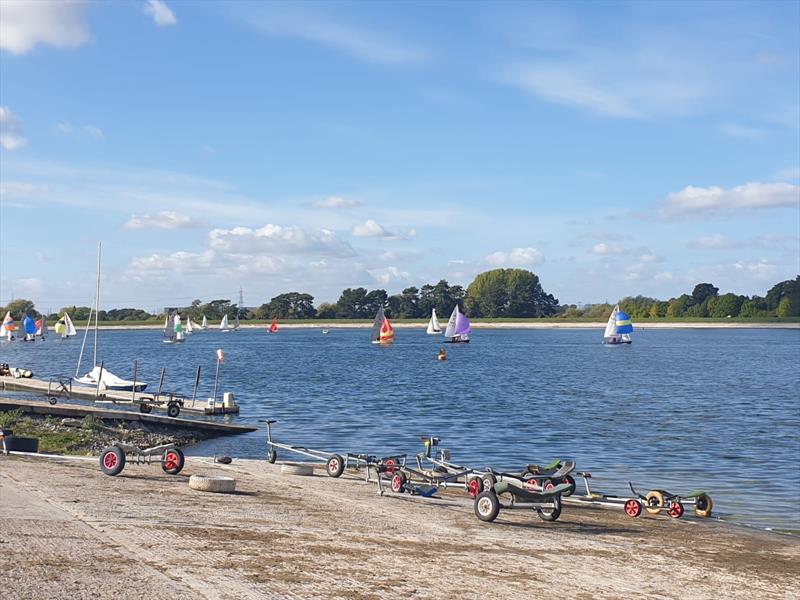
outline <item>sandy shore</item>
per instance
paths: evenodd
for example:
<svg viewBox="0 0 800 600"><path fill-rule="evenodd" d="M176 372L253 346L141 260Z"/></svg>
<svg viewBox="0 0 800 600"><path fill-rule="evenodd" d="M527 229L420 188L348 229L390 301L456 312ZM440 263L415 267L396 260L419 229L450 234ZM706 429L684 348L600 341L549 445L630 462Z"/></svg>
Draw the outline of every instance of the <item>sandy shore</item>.
<svg viewBox="0 0 800 600"><path fill-rule="evenodd" d="M264 461L238 460L227 468L204 459L190 459L180 476L166 476L158 466L128 466L116 479L100 473L96 461L56 460L0 455L0 588L19 598L317 598L513 598L547 594L577 598L800 598L800 539L733 527L712 521L658 517L630 519L620 511L566 507L558 523L543 523L530 511L505 511L493 525L477 521L468 496L452 493L439 500L399 495L376 496L374 486L348 474L336 480L320 475L305 478L286 475ZM188 489L189 474L235 475L238 488L236 495L205 494Z"/></svg>

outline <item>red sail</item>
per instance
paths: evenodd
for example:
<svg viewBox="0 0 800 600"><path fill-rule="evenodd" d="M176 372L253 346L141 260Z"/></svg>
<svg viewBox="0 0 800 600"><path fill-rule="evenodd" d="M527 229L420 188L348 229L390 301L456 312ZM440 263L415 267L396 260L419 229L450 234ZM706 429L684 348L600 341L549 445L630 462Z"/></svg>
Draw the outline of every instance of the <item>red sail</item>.
<svg viewBox="0 0 800 600"><path fill-rule="evenodd" d="M269 328L269 332L271 333L275 333L278 331L277 318L273 318L272 322Z"/></svg>

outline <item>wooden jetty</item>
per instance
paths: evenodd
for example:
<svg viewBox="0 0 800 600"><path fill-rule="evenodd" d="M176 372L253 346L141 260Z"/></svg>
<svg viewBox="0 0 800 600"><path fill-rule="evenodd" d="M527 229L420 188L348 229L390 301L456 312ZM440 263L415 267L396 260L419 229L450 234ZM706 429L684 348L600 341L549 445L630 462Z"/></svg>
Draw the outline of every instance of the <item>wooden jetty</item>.
<svg viewBox="0 0 800 600"><path fill-rule="evenodd" d="M216 421L200 419L175 418L157 415L144 414L128 410L122 410L76 404L64 404L54 405L41 401L0 397L0 411L20 409L24 412L69 417L80 418L91 415L101 419L109 419L155 423L177 428L212 431L222 434L232 434L245 433L257 431L257 427L233 424Z"/></svg>
<svg viewBox="0 0 800 600"><path fill-rule="evenodd" d="M61 398L71 398L90 401L97 403L115 404L136 406L139 411L146 414L154 409L167 410L170 402L181 400L180 411L196 414L211 415L239 413L239 406L234 403L226 403L222 401L193 401L182 396L166 393L156 394L98 389L94 387L72 385L72 379L56 379L48 381L30 378L20 378L9 376L0 376L0 389L4 390L29 392L45 395L53 405Z"/></svg>

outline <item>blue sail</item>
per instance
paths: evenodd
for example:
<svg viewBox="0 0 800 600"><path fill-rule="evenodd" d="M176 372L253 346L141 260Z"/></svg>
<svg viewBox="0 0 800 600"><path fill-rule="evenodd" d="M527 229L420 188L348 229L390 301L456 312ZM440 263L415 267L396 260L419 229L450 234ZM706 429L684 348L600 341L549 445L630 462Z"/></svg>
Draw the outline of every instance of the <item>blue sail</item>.
<svg viewBox="0 0 800 600"><path fill-rule="evenodd" d="M23 320L23 327L26 334L36 334L37 329L35 321L29 316L25 316Z"/></svg>
<svg viewBox="0 0 800 600"><path fill-rule="evenodd" d="M629 316L623 311L619 311L616 318L617 334L628 334L633 331L633 327L632 322Z"/></svg>

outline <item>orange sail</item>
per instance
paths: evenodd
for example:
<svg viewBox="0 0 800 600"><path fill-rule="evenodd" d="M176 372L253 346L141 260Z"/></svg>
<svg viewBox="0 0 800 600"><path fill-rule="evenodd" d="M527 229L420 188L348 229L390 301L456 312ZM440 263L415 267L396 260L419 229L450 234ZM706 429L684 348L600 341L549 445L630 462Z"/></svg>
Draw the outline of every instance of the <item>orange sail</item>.
<svg viewBox="0 0 800 600"><path fill-rule="evenodd" d="M384 320L381 326L380 331L379 339L380 343L390 343L394 341L395 334L391 324L388 318L384 318Z"/></svg>
<svg viewBox="0 0 800 600"><path fill-rule="evenodd" d="M269 333L277 333L278 329L277 318L273 318L272 322L269 328Z"/></svg>

